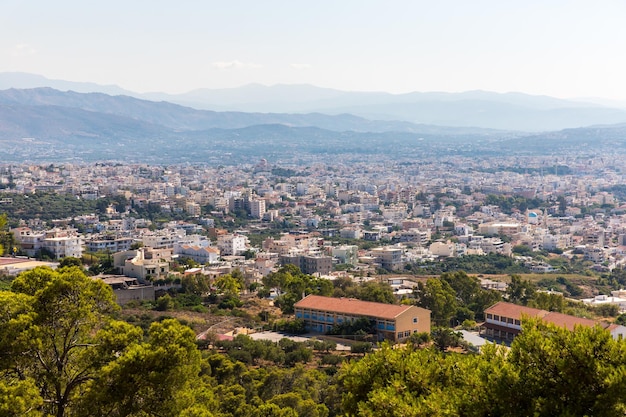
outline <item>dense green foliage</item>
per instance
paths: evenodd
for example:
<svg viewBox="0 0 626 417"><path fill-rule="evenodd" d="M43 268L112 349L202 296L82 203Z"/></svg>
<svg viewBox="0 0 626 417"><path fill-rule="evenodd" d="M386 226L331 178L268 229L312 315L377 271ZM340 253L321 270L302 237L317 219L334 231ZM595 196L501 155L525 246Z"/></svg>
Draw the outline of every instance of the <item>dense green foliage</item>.
<svg viewBox="0 0 626 417"><path fill-rule="evenodd" d="M526 273L530 271L514 259L510 257L494 253L486 255L467 255L460 257L447 258L437 261L418 264L411 264L407 267L416 274L438 274L462 270L468 273L485 274L511 274Z"/></svg>
<svg viewBox="0 0 626 417"><path fill-rule="evenodd" d="M4 196L10 198L13 202L0 205L0 213L6 213L10 220L41 218L41 220L48 221L55 219L61 219L96 212L98 202L94 200L89 200L79 199L75 196L71 194L62 194L51 192L36 192L32 194L4 194L0 193L0 199Z"/></svg>
<svg viewBox="0 0 626 417"><path fill-rule="evenodd" d="M445 328L435 328L432 335L415 333L406 346L392 349L387 343L372 352L372 343L356 342L349 356L331 353L336 343L319 340L298 342L283 338L280 342L256 341L242 334L231 341L196 342L193 331L172 318L154 322L145 328L116 320L111 290L100 281L86 277L72 259L61 269L37 268L14 279L10 290L0 292L0 416L183 416L232 417L263 416L302 416L319 417L344 416L614 416L626 413L626 342L613 340L603 328L579 328L573 332L536 321L527 321L508 353L494 345L485 347L481 355L451 353L449 347L464 344L457 333ZM439 290L453 293L456 304L469 308L480 301L474 281L461 272L437 278Z"/></svg>
<svg viewBox="0 0 626 417"><path fill-rule="evenodd" d="M501 300L501 295L497 291L481 289L478 278L469 276L463 270L452 273L444 273L438 278L431 278L424 283L420 282L414 292L418 306L431 310L431 319L437 326L449 326L454 319L456 325L466 320L484 319L484 309Z"/></svg>
<svg viewBox="0 0 626 417"><path fill-rule="evenodd" d="M626 403L623 394L626 390L626 346L623 341L615 341L602 329L579 328L574 332L530 320L524 326L522 334L515 339L509 353L493 345L486 347L481 355L444 354L432 349L393 349L388 345L356 362L344 366L339 374L339 384L344 393L342 404L345 414L351 416L532 416L608 416L625 415Z"/></svg>
<svg viewBox="0 0 626 417"><path fill-rule="evenodd" d="M598 284L607 286L611 289L618 290L616 289L626 288L626 269L620 268L614 268L609 274L602 277L598 280Z"/></svg>
<svg viewBox="0 0 626 417"><path fill-rule="evenodd" d="M311 275L304 274L297 266L288 264L282 267L276 272L271 273L263 278L264 289L260 293L261 295L268 294L271 289L278 289L279 295L275 300L275 305L281 308L282 312L288 314L293 313L294 309L293 307L296 302L301 299L303 295L315 294L319 295L328 296L332 295L333 289L333 285L329 280L321 278L317 278Z"/></svg>
<svg viewBox="0 0 626 417"><path fill-rule="evenodd" d="M292 366L297 363L310 361L313 349L327 350L335 344L313 343L306 345L285 339L277 345L270 342L254 342L243 336L223 348L233 355L226 356L213 352L203 359L191 330L172 318L152 323L146 333L139 327L113 319L112 315L118 307L113 303L112 291L100 281L86 277L77 266L55 270L39 268L21 275L12 283L11 291L0 291L0 397L0 416L26 415L83 416L105 415L112 416L202 416L297 415L328 416L328 409L323 403L322 393L328 390L328 375L299 368L284 371L277 369L247 370L240 360L270 360L282 366ZM312 387L319 389L310 392L306 389Z"/></svg>
<svg viewBox="0 0 626 417"><path fill-rule="evenodd" d="M0 214L0 256L4 255L6 251L6 253L12 253L14 244L14 235L7 230L8 224L8 219L6 214Z"/></svg>
<svg viewBox="0 0 626 417"><path fill-rule="evenodd" d="M393 293L391 286L386 282L370 281L360 284L359 284L348 278L338 278L333 283L334 286L333 297L345 297L356 298L364 301L368 301L391 304L396 303L396 299Z"/></svg>
<svg viewBox="0 0 626 417"><path fill-rule="evenodd" d="M331 330L326 333L333 335L339 335L345 338L362 340L369 337L371 340L376 333L376 324L375 320L370 319L363 317L353 321L346 321L342 323L334 325Z"/></svg>
<svg viewBox="0 0 626 417"><path fill-rule="evenodd" d="M485 204L498 206L505 214L511 214L514 209L523 213L528 209L533 209L541 207L545 202L538 198L529 199L518 195L512 196L508 196L489 194L485 200Z"/></svg>
<svg viewBox="0 0 626 417"><path fill-rule="evenodd" d="M106 216L106 210L110 205L117 212L123 212L128 208L138 217L154 221L178 220L185 217L184 213L163 212L160 205L156 203L149 203L143 206L133 205L122 195L101 197L96 200L82 199L70 193L60 193L45 191L38 191L32 194L0 193L0 198L8 197L11 202L0 205L0 214L6 214L13 225L20 219L26 220L38 218L44 221L69 218L94 213L102 216Z"/></svg>
<svg viewBox="0 0 626 417"><path fill-rule="evenodd" d="M12 284L12 292L0 292L1 304L0 332L3 336L1 349L0 376L4 392L26 390L33 415L133 415L133 411L157 408L165 415L174 415L185 407L185 400L171 393L185 388L190 381L189 377L198 371L200 356L196 348L192 331L172 319L151 325L146 340L141 329L112 319L110 314L117 309L111 289L100 281L87 278L78 267L67 267L54 271L48 268L38 268L20 275ZM136 373L139 369L146 371L141 376Z"/></svg>

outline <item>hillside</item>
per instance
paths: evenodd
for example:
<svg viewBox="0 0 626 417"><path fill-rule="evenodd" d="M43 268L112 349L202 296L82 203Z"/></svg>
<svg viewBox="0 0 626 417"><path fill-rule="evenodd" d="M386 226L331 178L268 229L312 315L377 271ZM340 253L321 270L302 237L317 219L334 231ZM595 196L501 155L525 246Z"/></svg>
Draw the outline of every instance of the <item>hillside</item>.
<svg viewBox="0 0 626 417"><path fill-rule="evenodd" d="M347 114L340 115L219 112L194 109L166 102L155 102L127 96L112 96L101 93L62 92L48 88L22 90L12 89L0 91L0 155L6 161L120 160L165 163L180 162L237 163L254 161L261 157L271 160L292 160L304 157L340 156L345 160L364 160L374 157L390 157L400 161L434 156L541 155L574 151L590 153L623 152L626 135L626 124L603 125L533 134L508 131L461 127L442 127L431 125L417 125L406 122L370 120Z"/></svg>

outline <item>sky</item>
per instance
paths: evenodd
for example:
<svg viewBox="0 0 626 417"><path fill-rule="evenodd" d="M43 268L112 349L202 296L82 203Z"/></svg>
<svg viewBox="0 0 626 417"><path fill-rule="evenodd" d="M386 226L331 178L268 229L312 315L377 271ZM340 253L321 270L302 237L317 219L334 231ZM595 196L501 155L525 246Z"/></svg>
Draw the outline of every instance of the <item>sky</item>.
<svg viewBox="0 0 626 417"><path fill-rule="evenodd" d="M92 1L76 0L0 0L0 72L28 72L54 79L112 84L137 92L155 92L180 93L199 88L231 88L251 83L272 84L307 84L343 90L392 92L485 90L499 92L513 91L565 98L586 97L626 100L626 1L529 0L521 1L494 0L380 1L358 0L218 0L122 0Z"/></svg>

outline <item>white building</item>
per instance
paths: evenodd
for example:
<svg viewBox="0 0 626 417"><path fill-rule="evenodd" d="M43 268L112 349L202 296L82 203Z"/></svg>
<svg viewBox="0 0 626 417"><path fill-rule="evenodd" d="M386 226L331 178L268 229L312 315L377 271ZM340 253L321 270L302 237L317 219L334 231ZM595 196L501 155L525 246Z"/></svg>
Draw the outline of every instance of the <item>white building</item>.
<svg viewBox="0 0 626 417"><path fill-rule="evenodd" d="M192 245L177 245L175 253L181 257L189 258L198 263L203 264L209 264L217 262L220 256L220 252L218 248L212 247L204 247Z"/></svg>
<svg viewBox="0 0 626 417"><path fill-rule="evenodd" d="M592 298L582 299L581 301L586 304L591 306L610 305L617 305L620 311L626 311L626 291L622 290L617 291L611 291L612 296L604 295L599 295Z"/></svg>
<svg viewBox="0 0 626 417"><path fill-rule="evenodd" d="M98 236L91 239L86 242L86 248L88 252L96 253L97 252L108 252L112 253L129 250L133 242L133 238L127 238L123 237L119 238L114 236Z"/></svg>
<svg viewBox="0 0 626 417"><path fill-rule="evenodd" d="M358 263L358 246L354 245L340 245L342 246L332 247L332 256L339 259L339 263L346 264L350 264L354 266Z"/></svg>
<svg viewBox="0 0 626 417"><path fill-rule="evenodd" d="M242 235L236 234L227 234L218 236L218 240L217 245L219 249L222 256L226 256L239 255L246 251L249 241L247 237Z"/></svg>
<svg viewBox="0 0 626 417"><path fill-rule="evenodd" d="M162 231L157 234L147 234L142 236L141 239L144 245L144 246L156 249L169 248L173 248L175 243L180 239L179 235L173 232L169 231Z"/></svg>
<svg viewBox="0 0 626 417"><path fill-rule="evenodd" d="M49 251L55 259L60 259L64 257L73 257L80 258L82 255L82 246L83 242L74 229L56 229L44 232L35 232L26 227L11 229L16 242L22 250L29 256L36 256L38 251L42 249Z"/></svg>
<svg viewBox="0 0 626 417"><path fill-rule="evenodd" d="M21 250L21 251L25 253L31 257L36 256L37 251L42 247L45 236L45 232L37 232L27 227L19 227L11 230L14 236L14 240Z"/></svg>
<svg viewBox="0 0 626 417"><path fill-rule="evenodd" d="M60 259L66 257L71 257L82 258L82 239L77 236L61 236L59 237L55 237L45 238L43 242L43 247L52 253L55 259Z"/></svg>

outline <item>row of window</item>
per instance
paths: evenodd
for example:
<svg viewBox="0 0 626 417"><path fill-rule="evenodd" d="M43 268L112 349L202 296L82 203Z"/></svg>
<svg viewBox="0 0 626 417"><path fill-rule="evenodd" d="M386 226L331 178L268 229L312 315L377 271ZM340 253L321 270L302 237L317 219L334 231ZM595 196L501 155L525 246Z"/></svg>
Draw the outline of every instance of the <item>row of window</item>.
<svg viewBox="0 0 626 417"><path fill-rule="evenodd" d="M506 317L505 316L493 315L489 313L486 316L487 319L490 320L498 321L504 323L510 324L514 324L518 326L522 325L521 324L520 320L515 319Z"/></svg>
<svg viewBox="0 0 626 417"><path fill-rule="evenodd" d="M382 330L391 331L395 331L395 324L390 322L385 322L381 321L377 323L377 329Z"/></svg>
<svg viewBox="0 0 626 417"><path fill-rule="evenodd" d="M340 324L344 322L352 322L361 317L347 316L339 315L335 317L333 313L311 310L298 310L296 312L296 317L302 319L308 320L323 321L329 323L335 323ZM377 328L381 330L395 331L395 322L380 320L377 323ZM417 322L415 317L414 322L415 324Z"/></svg>
<svg viewBox="0 0 626 417"><path fill-rule="evenodd" d="M398 332L397 335L398 339L406 338L410 336L411 335L411 331L406 331L402 332ZM413 330L413 333L417 333L417 330Z"/></svg>
<svg viewBox="0 0 626 417"><path fill-rule="evenodd" d="M303 311L298 310L296 313L296 317L299 318L309 320L307 319L318 321L324 321L328 323L335 323L335 317L331 314L326 314L319 312L311 312L308 310ZM336 322L340 324L346 321L351 321L355 320L351 317L346 317L340 316L336 318Z"/></svg>
<svg viewBox="0 0 626 417"><path fill-rule="evenodd" d="M514 333L490 329L487 329L486 332L487 336L493 337L497 339L507 340L511 340L515 337Z"/></svg>

